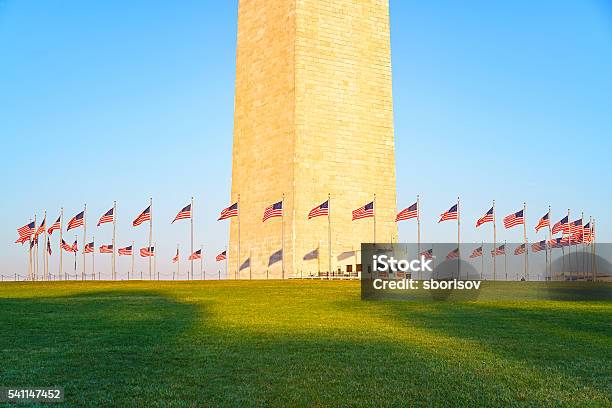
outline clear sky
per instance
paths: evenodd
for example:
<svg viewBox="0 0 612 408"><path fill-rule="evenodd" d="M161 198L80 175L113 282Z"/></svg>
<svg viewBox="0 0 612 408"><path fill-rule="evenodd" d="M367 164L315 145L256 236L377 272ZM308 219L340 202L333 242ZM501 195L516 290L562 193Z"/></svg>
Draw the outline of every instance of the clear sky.
<svg viewBox="0 0 612 408"><path fill-rule="evenodd" d="M227 245L228 224L215 221L220 210L229 204L231 166L237 1L67 1L0 0L0 134L2 144L0 168L4 197L0 220L2 274L26 271L26 246L15 245L16 228L47 209L49 221L54 221L63 205L67 220L88 202L88 235L95 234L96 244L110 243L111 225L95 228L98 217L118 200L118 246L126 245L135 239L137 248L147 244L147 227L131 228L131 220L154 198L159 270L168 274L176 244L188 247L188 222L170 223L177 211L195 195L196 242L204 244L208 270L216 270L213 256ZM437 224L437 216L462 196L462 237L467 241L491 240L490 224L475 230L474 222L496 198L498 219L528 203L529 240L537 240L532 226L551 204L554 222L569 209L598 217L598 241L609 241L612 230L608 209L612 200L610 151L612 147L612 4L606 0L490 2L423 1L390 0L398 202L400 209L414 202L416 194L422 195L422 241L451 241L456 235L454 222ZM412 221L400 225L400 240L415 241L416 227ZM498 229L498 240L519 240L523 231ZM97 266L108 269L111 256L97 255ZM127 259L118 264L121 271L128 270ZM52 274L56 268L57 250L52 261ZM138 258L137 271L146 267Z"/></svg>

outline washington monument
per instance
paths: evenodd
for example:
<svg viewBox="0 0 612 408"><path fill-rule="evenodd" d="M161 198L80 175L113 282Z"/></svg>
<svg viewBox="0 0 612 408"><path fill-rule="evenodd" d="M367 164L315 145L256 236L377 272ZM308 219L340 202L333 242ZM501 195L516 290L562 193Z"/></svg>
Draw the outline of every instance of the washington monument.
<svg viewBox="0 0 612 408"><path fill-rule="evenodd" d="M327 272L330 268L335 273L354 272L360 267L359 252L361 242L389 242L398 235L395 221L396 195L391 62L388 0L240 0L238 15L231 202L239 201L240 217L231 219L228 278L276 279ZM351 211L375 200L376 217L351 221ZM265 207L282 200L284 216L261 222ZM330 216L308 219L309 211L329 198Z"/></svg>

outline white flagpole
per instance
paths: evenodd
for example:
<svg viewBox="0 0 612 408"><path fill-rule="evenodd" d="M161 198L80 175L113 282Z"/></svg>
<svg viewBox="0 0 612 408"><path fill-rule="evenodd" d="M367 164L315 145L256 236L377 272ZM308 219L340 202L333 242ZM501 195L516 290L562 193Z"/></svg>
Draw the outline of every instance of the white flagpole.
<svg viewBox="0 0 612 408"><path fill-rule="evenodd" d="M152 244L152 240L153 220L153 215L152 196L150 199L150 215L149 242L149 251L151 250ZM149 257L149 280L153 280L152 269L152 260L150 255Z"/></svg>
<svg viewBox="0 0 612 408"><path fill-rule="evenodd" d="M284 240L284 229L285 209L285 205L284 200L285 196L283 192L282 196L281 207L282 207L281 228L281 244L282 266L282 279L285 279L285 263ZM252 263L251 254L249 256L249 265L250 275L251 273L251 267Z"/></svg>
<svg viewBox="0 0 612 408"><path fill-rule="evenodd" d="M460 266L461 262L460 241L460 200L458 196L457 201L457 224L458 230L457 228L458 256L458 261L457 265L458 275L458 279L460 279L461 275L461 270Z"/></svg>
<svg viewBox="0 0 612 408"><path fill-rule="evenodd" d="M35 249L33 257L34 257L33 268L32 280L34 281L37 280L38 268L38 252L37 239L36 234L38 226L37 225L37 216L35 213L34 222L34 241Z"/></svg>
<svg viewBox="0 0 612 408"><path fill-rule="evenodd" d="M332 194L328 193L328 274L331 274L332 266L332 250L331 229L331 195Z"/></svg>
<svg viewBox="0 0 612 408"><path fill-rule="evenodd" d="M204 280L205 280L205 278L203 266L203 260L204 256L203 249L203 245L201 245L200 252L200 271L201 279Z"/></svg>
<svg viewBox="0 0 612 408"><path fill-rule="evenodd" d="M376 195L374 192L373 199L373 243L376 244L376 209Z"/></svg>
<svg viewBox="0 0 612 408"><path fill-rule="evenodd" d="M59 241L59 275L65 279L65 277L63 273L63 250L62 246L63 234L62 229L63 231L63 207L61 207L60 214L60 220Z"/></svg>
<svg viewBox="0 0 612 408"><path fill-rule="evenodd" d="M177 275L176 279L179 280L180 276L180 253L179 249L180 247L178 243L177 246Z"/></svg>
<svg viewBox="0 0 612 408"><path fill-rule="evenodd" d="M420 245L421 241L420 226L420 197L421 196L417 195L417 243L417 254L421 254L421 249Z"/></svg>
<svg viewBox="0 0 612 408"><path fill-rule="evenodd" d="M112 250L113 250L112 255L112 280L116 280L116 228L117 216L116 205L116 201L114 201L113 206L113 223Z"/></svg>
<svg viewBox="0 0 612 408"><path fill-rule="evenodd" d="M495 204L495 200L493 200L493 279L495 282L496 278L496 217Z"/></svg>
<svg viewBox="0 0 612 408"><path fill-rule="evenodd" d="M95 280L95 235L92 235L92 280Z"/></svg>
<svg viewBox="0 0 612 408"><path fill-rule="evenodd" d="M48 253L47 249L48 245L47 227L46 220L47 212L45 209L44 213L44 217L45 227L43 231L44 236L43 253L43 280L50 280L49 278L48 267Z"/></svg>
<svg viewBox="0 0 612 408"><path fill-rule="evenodd" d="M527 222L526 211L526 202L524 202L523 217L524 240L525 249L524 264L524 272L525 278L528 282L529 279L528 264L528 252L529 254L526 227Z"/></svg>
<svg viewBox="0 0 612 408"><path fill-rule="evenodd" d="M134 269L135 261L134 253L135 255L135 250L134 241L132 241L132 250L131 265L132 275L133 277L135 273Z"/></svg>
<svg viewBox="0 0 612 408"><path fill-rule="evenodd" d="M191 235L190 239L191 245L191 254L193 254L194 250L193 244L194 236L193 224L194 212L194 199L192 195L191 200L191 212L190 223ZM191 275L191 279L193 279L193 259L191 259L190 265Z"/></svg>
<svg viewBox="0 0 612 408"><path fill-rule="evenodd" d="M571 237L571 224L570 213L570 209L568 209L568 214L567 218L568 226L568 268L570 280L571 280L572 276L571 271L571 242L572 244Z"/></svg>
<svg viewBox="0 0 612 408"><path fill-rule="evenodd" d="M241 211L240 198L240 194L238 194L237 202L238 210L238 215L237 220L238 224L237 231L238 238L237 243L236 265L235 280L238 278L238 274L240 266L240 225ZM225 254L229 257L229 252Z"/></svg>
<svg viewBox="0 0 612 408"><path fill-rule="evenodd" d="M82 280L86 280L86 265L85 258L84 247L86 244L86 204L84 204L83 219L83 259L82 276Z"/></svg>

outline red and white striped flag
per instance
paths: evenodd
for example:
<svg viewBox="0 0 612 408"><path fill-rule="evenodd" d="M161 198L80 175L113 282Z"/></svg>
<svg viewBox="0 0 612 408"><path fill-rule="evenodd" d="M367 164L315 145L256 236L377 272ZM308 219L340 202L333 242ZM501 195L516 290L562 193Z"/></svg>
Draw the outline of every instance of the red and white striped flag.
<svg viewBox="0 0 612 408"><path fill-rule="evenodd" d="M321 204L314 208L309 212L308 217L309 220L315 217L324 216L330 215L329 214L329 199Z"/></svg>
<svg viewBox="0 0 612 408"><path fill-rule="evenodd" d="M74 252L71 246L68 244L62 239L60 244L61 248L67 252Z"/></svg>
<svg viewBox="0 0 612 408"><path fill-rule="evenodd" d="M523 210L521 210L517 212L509 215L504 218L504 227L507 229L511 228L515 226L524 224L524 214Z"/></svg>
<svg viewBox="0 0 612 408"><path fill-rule="evenodd" d="M549 212L542 216L535 228L536 233L542 228L550 226L550 216L549 218L550 212Z"/></svg>
<svg viewBox="0 0 612 408"><path fill-rule="evenodd" d="M559 232L565 233L569 233L569 228L568 217L566 216L561 219L561 220L554 224L553 228L552 229L552 234L555 234Z"/></svg>
<svg viewBox="0 0 612 408"><path fill-rule="evenodd" d="M30 239L32 236L34 232L35 228L35 221L34 223L33 221L17 229L18 235L19 237L16 243L22 243Z"/></svg>
<svg viewBox="0 0 612 408"><path fill-rule="evenodd" d="M415 203L399 212L396 216L396 222L407 220L418 217L418 205L415 201Z"/></svg>
<svg viewBox="0 0 612 408"><path fill-rule="evenodd" d="M83 253L93 253L94 251L94 242L89 242L91 243L87 243L84 247Z"/></svg>
<svg viewBox="0 0 612 408"><path fill-rule="evenodd" d="M45 218L40 225L36 231L34 235L34 240L38 240L38 236L44 233L46 228L46 218Z"/></svg>
<svg viewBox="0 0 612 408"><path fill-rule="evenodd" d="M353 211L352 212L352 221L365 218L374 217L375 214L374 203L373 201Z"/></svg>
<svg viewBox="0 0 612 408"><path fill-rule="evenodd" d="M151 209L149 205L133 222L133 227L138 226L147 221L151 221L151 213L150 211Z"/></svg>
<svg viewBox="0 0 612 408"><path fill-rule="evenodd" d="M218 219L218 220L222 220L238 216L238 210L239 212L238 206L238 202L237 202L222 210Z"/></svg>
<svg viewBox="0 0 612 408"><path fill-rule="evenodd" d="M118 254L121 256L131 256L132 254L132 247L131 245L123 248L119 248L118 250Z"/></svg>
<svg viewBox="0 0 612 408"><path fill-rule="evenodd" d="M113 253L113 245L111 244L109 245L103 245L99 248L99 252L102 253Z"/></svg>
<svg viewBox="0 0 612 408"><path fill-rule="evenodd" d="M476 226L477 228L484 224L485 223L494 221L493 211L493 207L491 207L491 209L486 212L481 218L477 220Z"/></svg>
<svg viewBox="0 0 612 408"><path fill-rule="evenodd" d="M186 219L190 219L192 215L191 210L191 203L180 210L172 222L173 223L178 220Z"/></svg>
<svg viewBox="0 0 612 408"><path fill-rule="evenodd" d="M521 244L520 246L516 247L514 253L515 255L519 255L525 253L525 244Z"/></svg>
<svg viewBox="0 0 612 408"><path fill-rule="evenodd" d="M483 247L481 246L473 250L472 255L471 253L470 258L476 258L482 256L483 252Z"/></svg>
<svg viewBox="0 0 612 408"><path fill-rule="evenodd" d="M188 260L195 260L200 259L202 258L201 249L200 249L196 251L189 256Z"/></svg>
<svg viewBox="0 0 612 408"><path fill-rule="evenodd" d="M447 260L459 258L459 248L456 248L448 253L446 257Z"/></svg>
<svg viewBox="0 0 612 408"><path fill-rule="evenodd" d="M154 247L145 247L140 249L140 256L143 257L150 257L154 256Z"/></svg>
<svg viewBox="0 0 612 408"><path fill-rule="evenodd" d="M179 249L177 248L176 254L172 259L172 261L173 263L177 263L179 260Z"/></svg>
<svg viewBox="0 0 612 408"><path fill-rule="evenodd" d="M227 259L226 251L224 250L215 257L216 261L222 261Z"/></svg>
<svg viewBox="0 0 612 408"><path fill-rule="evenodd" d="M50 236L55 230L60 230L60 226L61 216L59 216L55 223L51 225L47 232Z"/></svg>
<svg viewBox="0 0 612 408"><path fill-rule="evenodd" d="M449 210L441 214L440 218L438 222L439 223L444 221L453 220L458 220L458 205L454 204Z"/></svg>
<svg viewBox="0 0 612 408"><path fill-rule="evenodd" d="M282 217L283 215L283 201L279 201L279 202L273 204L269 206L265 209L263 217L262 222L264 222L269 219L275 217Z"/></svg>
<svg viewBox="0 0 612 408"><path fill-rule="evenodd" d="M84 211L81 211L69 221L67 227L67 231L84 225Z"/></svg>
<svg viewBox="0 0 612 408"><path fill-rule="evenodd" d="M97 226L99 226L104 223L107 223L115 221L114 220L114 207L109 210L103 215L102 215L97 224Z"/></svg>

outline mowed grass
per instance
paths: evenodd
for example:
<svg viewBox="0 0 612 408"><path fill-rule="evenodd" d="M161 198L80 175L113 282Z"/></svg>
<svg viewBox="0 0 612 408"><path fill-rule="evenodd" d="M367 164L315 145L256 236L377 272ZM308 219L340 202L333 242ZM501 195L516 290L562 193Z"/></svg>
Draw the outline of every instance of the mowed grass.
<svg viewBox="0 0 612 408"><path fill-rule="evenodd" d="M612 303L608 301L514 301L434 302L360 301L359 282L295 281L214 281L206 282L109 282L3 283L0 287L0 386L64 386L67 406L269 406L288 407L315 406L438 406L461 407L488 406L612 406ZM527 288L538 283L508 284L507 292Z"/></svg>

